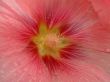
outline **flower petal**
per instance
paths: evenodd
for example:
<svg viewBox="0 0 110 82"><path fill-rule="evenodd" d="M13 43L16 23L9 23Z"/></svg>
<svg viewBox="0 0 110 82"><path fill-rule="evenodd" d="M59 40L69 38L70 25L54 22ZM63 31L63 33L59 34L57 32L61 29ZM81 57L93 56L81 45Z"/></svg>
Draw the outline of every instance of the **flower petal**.
<svg viewBox="0 0 110 82"><path fill-rule="evenodd" d="M14 53L9 56L7 56L0 58L0 66L1 64L0 69L0 80L3 82L11 82L9 81L14 82L26 82L24 81L29 82L45 82L43 81L47 82L51 82L48 72L45 68L47 68L40 62L42 61L37 60L36 56L31 56L27 53L24 52L26 51L22 52L15 52L17 51L13 52L15 51L12 52Z"/></svg>
<svg viewBox="0 0 110 82"><path fill-rule="evenodd" d="M65 72L62 70L63 71L58 71L55 75L53 81L54 82L108 82L110 80L107 74L104 73L106 72L102 72L104 71L98 68L93 65L88 64L83 61L79 61L79 59L77 63L77 61L74 61L73 68L75 68ZM66 63L68 63L67 60ZM72 64L71 65L72 67Z"/></svg>
<svg viewBox="0 0 110 82"><path fill-rule="evenodd" d="M30 50L29 52L27 49L28 44L27 40L22 40L22 36L20 39L19 34L20 33L17 29L13 29L7 28L2 27L1 29L0 27L0 35L1 33L0 38L0 80L3 82L24 82L24 81L28 82L32 81L30 82L36 82L36 81L40 82L44 82L44 81L48 82L50 81L49 79L49 75L47 70L42 61L37 59L37 55L33 55ZM47 79L48 77L48 81Z"/></svg>
<svg viewBox="0 0 110 82"><path fill-rule="evenodd" d="M108 0L90 0L92 3L94 8L97 12L99 16L99 17L103 23L109 23L110 25L110 1Z"/></svg>
<svg viewBox="0 0 110 82"><path fill-rule="evenodd" d="M24 12L20 11L19 12L19 7L15 7L17 6L14 0L11 3L10 0L6 0L6 1L1 0L0 3L0 80L3 82L37 82L51 82L48 71L47 70L45 66L42 61L37 59L38 58L37 55L33 55L30 50L28 52L27 48L29 44L30 41L28 41L31 35L32 37L33 33L34 35L35 29L33 29L35 25L34 21L26 14ZM18 12L17 10L18 8Z"/></svg>
<svg viewBox="0 0 110 82"><path fill-rule="evenodd" d="M66 33L67 33L71 32L71 29L73 34L73 29L76 33L77 30L79 33L79 29L81 31L87 28L92 26L95 22L96 24L97 18L96 13L94 11L90 2L87 1L89 0L79 0L81 1L73 0L75 1L71 0L59 0L61 1L57 0L33 0L32 2L25 0L23 0L18 3L20 3L25 4L28 9L31 13L31 14L35 20L39 20L39 18L45 20L46 20L47 24L48 22L50 27L54 24L58 24L59 25L60 23L60 27L65 27L62 29L67 30ZM65 25L62 25L62 23L65 23ZM56 6L57 4L57 8Z"/></svg>

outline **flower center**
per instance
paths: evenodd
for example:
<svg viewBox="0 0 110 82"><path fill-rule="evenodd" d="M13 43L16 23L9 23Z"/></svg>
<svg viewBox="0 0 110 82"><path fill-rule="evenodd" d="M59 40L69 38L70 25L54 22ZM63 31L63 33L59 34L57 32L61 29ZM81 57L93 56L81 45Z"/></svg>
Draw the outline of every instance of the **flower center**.
<svg viewBox="0 0 110 82"><path fill-rule="evenodd" d="M60 50L64 48L69 45L69 42L67 38L63 36L61 36L59 31L57 27L55 25L54 27L49 29L45 23L41 23L39 27L39 32L36 36L32 37L34 38L32 39L37 48L38 48L38 52L40 56L45 57L46 56L50 56L54 58L60 58Z"/></svg>

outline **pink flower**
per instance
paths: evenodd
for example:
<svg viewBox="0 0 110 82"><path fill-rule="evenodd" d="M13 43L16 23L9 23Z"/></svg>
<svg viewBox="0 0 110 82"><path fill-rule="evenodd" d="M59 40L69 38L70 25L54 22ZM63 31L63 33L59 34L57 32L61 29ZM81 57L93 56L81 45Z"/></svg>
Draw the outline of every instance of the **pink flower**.
<svg viewBox="0 0 110 82"><path fill-rule="evenodd" d="M97 5L97 2L94 0L42 0L31 0L33 1L25 0L0 0L0 82L109 82L110 73L109 68L110 68L109 63L110 55L110 33L109 22L107 22L106 16L97 10L100 9L107 14L108 11L103 9L104 6Z"/></svg>

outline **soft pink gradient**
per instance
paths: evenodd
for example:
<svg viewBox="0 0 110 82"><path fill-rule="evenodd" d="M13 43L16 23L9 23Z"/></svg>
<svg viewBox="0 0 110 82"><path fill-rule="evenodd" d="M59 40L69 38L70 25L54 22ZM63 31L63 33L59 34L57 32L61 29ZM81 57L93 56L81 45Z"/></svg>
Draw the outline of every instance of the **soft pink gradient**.
<svg viewBox="0 0 110 82"><path fill-rule="evenodd" d="M0 82L109 82L110 80L110 76L109 72L110 66L109 67L110 59L110 29L109 25L110 19L109 10L109 2L102 0L101 1L97 0L89 0L90 2L87 0L36 0L28 1L30 0L0 0ZM33 35L37 33L38 28L37 25L40 18L42 18L46 20L50 25L53 24L58 23L62 24L63 23L67 23L71 24L69 32L67 28L59 28L62 30L62 34L70 36L73 41L75 40L79 47L79 51L75 57L68 59L62 58L61 61L67 67L62 67L62 65L60 69L55 70L55 72L51 74L50 73L51 70L48 70L48 68L45 64L45 63L42 59L38 57L38 54L33 52L29 43L30 43L30 39ZM53 18L50 22L49 19L45 19L46 9L48 10L47 15L49 15L48 11L49 12L54 12L53 14ZM73 51L70 55L74 56ZM47 5L48 6L44 7L46 3ZM57 4L54 2L58 2ZM107 5L107 9L105 9L106 7ZM73 24L77 24L76 26Z"/></svg>

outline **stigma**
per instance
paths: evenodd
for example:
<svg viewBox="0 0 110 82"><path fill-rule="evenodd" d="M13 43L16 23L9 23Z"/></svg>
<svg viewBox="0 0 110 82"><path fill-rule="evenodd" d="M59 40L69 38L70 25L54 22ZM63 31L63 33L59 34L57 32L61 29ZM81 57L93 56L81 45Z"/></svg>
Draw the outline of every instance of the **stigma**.
<svg viewBox="0 0 110 82"><path fill-rule="evenodd" d="M61 36L59 28L56 26L54 26L50 28L45 24L47 23L40 23L39 27L39 31L32 39L33 42L38 50L39 55L42 57L51 57L55 59L57 59L61 58L60 50L61 52L61 50L69 45L69 39L67 37L63 36Z"/></svg>

